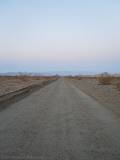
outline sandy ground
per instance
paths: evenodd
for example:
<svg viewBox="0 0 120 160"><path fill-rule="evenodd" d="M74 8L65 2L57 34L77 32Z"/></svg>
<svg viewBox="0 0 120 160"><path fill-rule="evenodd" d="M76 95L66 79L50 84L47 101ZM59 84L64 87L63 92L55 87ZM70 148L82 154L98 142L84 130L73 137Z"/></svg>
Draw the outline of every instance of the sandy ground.
<svg viewBox="0 0 120 160"><path fill-rule="evenodd" d="M113 112L106 108L98 102L93 98L87 95L72 84L67 81L60 79L54 82L16 103L15 103L1 112L0 113L0 159L3 160L9 159L10 160L16 159L15 160L23 159L21 160L89 160L120 160L120 119Z"/></svg>
<svg viewBox="0 0 120 160"><path fill-rule="evenodd" d="M78 88L88 95L92 96L95 99L105 106L107 107L114 112L119 115L120 115L120 92L116 87L115 85L100 85L98 81L94 79L85 79L77 80L73 79L75 80L70 80L72 83L73 84Z"/></svg>
<svg viewBox="0 0 120 160"><path fill-rule="evenodd" d="M3 95L7 94L7 93L15 91L28 86L38 83L41 83L46 80L43 78L38 79L32 78L23 78L25 79L19 78L10 78L4 77L6 78L0 78L0 96Z"/></svg>

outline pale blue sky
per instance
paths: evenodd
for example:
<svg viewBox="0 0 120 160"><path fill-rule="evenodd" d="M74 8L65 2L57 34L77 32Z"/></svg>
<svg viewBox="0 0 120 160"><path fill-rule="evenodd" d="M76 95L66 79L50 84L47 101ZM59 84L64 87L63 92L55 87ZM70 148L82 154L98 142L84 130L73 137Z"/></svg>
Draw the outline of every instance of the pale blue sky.
<svg viewBox="0 0 120 160"><path fill-rule="evenodd" d="M0 72L15 72L20 71L37 72L68 71L82 73L90 73L107 71L110 72L120 72L120 0L0 0Z"/></svg>

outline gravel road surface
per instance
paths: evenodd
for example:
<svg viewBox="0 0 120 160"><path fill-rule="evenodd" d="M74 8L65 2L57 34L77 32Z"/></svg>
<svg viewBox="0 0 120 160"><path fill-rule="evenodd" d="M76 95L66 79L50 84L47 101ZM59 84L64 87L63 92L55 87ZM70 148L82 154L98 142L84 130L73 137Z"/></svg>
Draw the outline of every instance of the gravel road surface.
<svg viewBox="0 0 120 160"><path fill-rule="evenodd" d="M27 160L31 159L36 160L120 160L120 117L119 117L92 98L81 91L68 81L61 78L58 80L34 93L0 112L0 160L4 159L19 160L23 159Z"/></svg>

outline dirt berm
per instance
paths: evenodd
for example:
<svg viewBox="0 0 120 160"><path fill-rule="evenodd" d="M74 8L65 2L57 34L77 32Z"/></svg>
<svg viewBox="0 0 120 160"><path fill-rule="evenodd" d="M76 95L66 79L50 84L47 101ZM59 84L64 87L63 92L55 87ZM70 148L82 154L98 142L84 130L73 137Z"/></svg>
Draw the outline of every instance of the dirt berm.
<svg viewBox="0 0 120 160"><path fill-rule="evenodd" d="M34 84L20 89L12 92L10 92L4 95L0 96L0 111L1 111L12 104L24 98L34 92L55 81L57 79L52 80L54 79L50 80L47 80L40 83Z"/></svg>

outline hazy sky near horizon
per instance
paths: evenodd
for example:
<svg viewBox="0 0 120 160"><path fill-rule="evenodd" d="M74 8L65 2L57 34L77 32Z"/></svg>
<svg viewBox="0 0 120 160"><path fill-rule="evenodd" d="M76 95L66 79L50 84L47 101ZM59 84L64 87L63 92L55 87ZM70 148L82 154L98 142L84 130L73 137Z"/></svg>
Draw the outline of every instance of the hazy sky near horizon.
<svg viewBox="0 0 120 160"><path fill-rule="evenodd" d="M36 72L67 71L85 73L101 72L105 71L112 72L120 72L120 0L0 0L0 72L14 72L21 71Z"/></svg>

